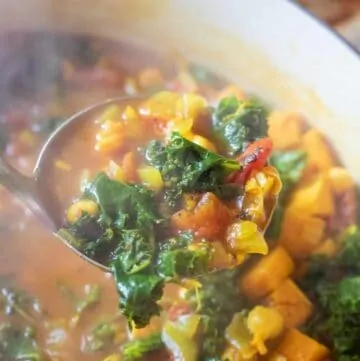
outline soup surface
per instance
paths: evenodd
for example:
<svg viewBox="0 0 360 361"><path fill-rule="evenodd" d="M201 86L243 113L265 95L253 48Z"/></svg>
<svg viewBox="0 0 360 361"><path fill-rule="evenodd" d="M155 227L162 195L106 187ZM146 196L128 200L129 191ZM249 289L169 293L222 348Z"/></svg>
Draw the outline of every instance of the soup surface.
<svg viewBox="0 0 360 361"><path fill-rule="evenodd" d="M219 100L225 97L258 105L266 114L269 135L275 145L269 163L278 170L283 184L273 219L266 233L269 252L266 256L258 256L234 269L176 284L168 284L163 297L159 302L165 312L152 318L148 326L131 330L118 308L118 298L112 277L83 261L51 234L10 194L2 187L0 201L2 244L0 271L0 360L19 360L80 360L109 361L150 359L157 360L254 360L259 358L269 360L356 360L359 354L360 276L360 234L356 225L356 196L355 185L346 170L340 166L328 143L317 130L309 127L300 114L269 110L250 94L199 66L188 64L178 57L167 57L100 39L47 34L10 34L0 39L2 73L0 77L1 145L9 161L25 174L30 174L41 146L54 129L68 116L84 107L113 96L142 94L148 96L163 90L201 95L209 105L218 106ZM121 181L131 176L125 154L105 157L94 148L84 152L78 137L69 137L72 151L55 158L54 184L65 209L79 192L81 180L91 179L95 171L104 169L112 177ZM211 151L211 135L206 128L197 133L194 127L194 135L199 137L201 146ZM97 122L80 135L82 140L93 140L100 127ZM134 174L140 184L143 180L139 175L140 162ZM156 187L157 181L151 176L150 188Z"/></svg>

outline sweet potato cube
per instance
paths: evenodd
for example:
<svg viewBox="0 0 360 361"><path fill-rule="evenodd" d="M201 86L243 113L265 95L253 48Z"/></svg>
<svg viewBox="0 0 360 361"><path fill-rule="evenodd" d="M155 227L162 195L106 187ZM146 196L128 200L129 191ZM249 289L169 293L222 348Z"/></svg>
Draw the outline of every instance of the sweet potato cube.
<svg viewBox="0 0 360 361"><path fill-rule="evenodd" d="M280 355L284 356L287 361L321 361L329 356L329 350L323 345L319 343L315 340L307 336L299 331L295 329L289 329L285 334L282 340L276 349L276 353Z"/></svg>
<svg viewBox="0 0 360 361"><path fill-rule="evenodd" d="M305 323L311 314L313 309L312 304L306 296L291 279L287 279L269 295L267 297L265 301L267 305L276 309L283 317L284 323L286 327L297 327Z"/></svg>
<svg viewBox="0 0 360 361"><path fill-rule="evenodd" d="M295 209L288 208L285 213L283 223L279 240L279 244L285 248L294 259L301 259L305 258L312 253L312 252L320 243L323 238L326 225L325 221L316 217L307 215Z"/></svg>
<svg viewBox="0 0 360 361"><path fill-rule="evenodd" d="M305 133L302 138L302 145L303 149L307 152L308 162L309 167L315 166L316 169L320 171L327 171L336 164L332 153L330 148L328 144L321 133L317 129L312 128Z"/></svg>
<svg viewBox="0 0 360 361"><path fill-rule="evenodd" d="M290 276L294 269L294 265L293 261L285 250L281 247L275 247L268 255L263 257L254 265L248 270L240 280L240 286L245 294L251 299L257 299L264 296L277 288L282 282L284 280Z"/></svg>
<svg viewBox="0 0 360 361"><path fill-rule="evenodd" d="M300 212L304 212L309 215L332 216L334 213L334 197L330 180L327 174L321 173L302 183L293 193L290 202L289 207L297 208Z"/></svg>
<svg viewBox="0 0 360 361"><path fill-rule="evenodd" d="M275 149L285 149L294 147L300 144L303 125L303 119L299 114L295 113L285 112L279 111L275 111L270 114L268 118L269 128L269 135L273 140Z"/></svg>

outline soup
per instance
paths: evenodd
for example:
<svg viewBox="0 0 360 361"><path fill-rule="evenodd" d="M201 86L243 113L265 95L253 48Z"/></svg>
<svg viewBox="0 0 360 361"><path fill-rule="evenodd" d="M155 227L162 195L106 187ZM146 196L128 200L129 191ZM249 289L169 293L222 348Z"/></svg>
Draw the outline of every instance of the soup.
<svg viewBox="0 0 360 361"><path fill-rule="evenodd" d="M7 78L2 79L4 88L8 90L2 99L2 126L10 137L2 143L8 159L18 168L29 175L41 145L62 119L85 106L112 96L156 93L162 90L200 95L216 107L220 98L229 97L238 101L250 100L267 112L268 132L275 145L269 163L279 171L283 186L272 221L266 233L269 250L268 255L255 257L237 267L180 284L168 284L160 303L165 312L152 318L146 327L131 329L119 311L117 296L112 278L107 274L84 262L51 235L5 190L1 189L1 213L4 248L0 265L1 277L0 354L4 360L104 360L109 361L150 359L159 360L289 360L308 360L343 359L358 355L357 321L359 297L357 290L359 266L357 258L360 236L356 226L356 207L355 186L346 170L340 166L327 142L317 130L309 127L299 114L269 110L250 94L198 66L187 64L180 59L173 67L160 56L122 44L114 44L100 39L36 34L29 36L15 34L1 40L9 45ZM70 156L63 155L55 160L58 178L64 177L67 187L59 181L55 189L67 207L79 190L79 181L83 177L84 161L91 163L91 170L99 170L105 164L96 151L84 155L74 148ZM113 177L128 177L123 156L111 170ZM204 132L201 146L209 149L208 137ZM85 138L94 139L94 129L90 129ZM57 52L51 62L43 54L53 54ZM30 76L40 70L42 78Z"/></svg>

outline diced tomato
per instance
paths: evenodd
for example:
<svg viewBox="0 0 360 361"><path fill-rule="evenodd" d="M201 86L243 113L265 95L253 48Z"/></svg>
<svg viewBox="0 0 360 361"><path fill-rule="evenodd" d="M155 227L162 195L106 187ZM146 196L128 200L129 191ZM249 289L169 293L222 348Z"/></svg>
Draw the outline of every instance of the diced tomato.
<svg viewBox="0 0 360 361"><path fill-rule="evenodd" d="M260 170L265 167L266 164L273 148L273 142L271 138L267 137L253 142L247 148L237 159L242 165L242 169L239 171L232 174L228 179L228 183L236 183L245 184L251 174L255 170Z"/></svg>

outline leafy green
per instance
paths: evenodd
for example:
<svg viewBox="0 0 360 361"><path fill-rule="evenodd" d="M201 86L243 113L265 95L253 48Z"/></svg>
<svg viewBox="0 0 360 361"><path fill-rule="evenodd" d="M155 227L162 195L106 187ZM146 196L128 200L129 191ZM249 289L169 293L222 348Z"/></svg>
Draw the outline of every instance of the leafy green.
<svg viewBox="0 0 360 361"><path fill-rule="evenodd" d="M242 151L247 144L259 138L267 136L268 125L267 124L266 113L261 105L255 102L240 100L234 97L228 97L221 100L219 104L215 110L213 115L214 131L216 138L223 144L225 149L228 154L233 155L237 154Z"/></svg>
<svg viewBox="0 0 360 361"><path fill-rule="evenodd" d="M146 239L142 231L135 229L137 230L125 230L121 231L121 241L115 251L114 250L115 259L121 260L122 267L124 271L128 274L133 274L138 272L142 270L150 265L154 256L155 249L154 238L152 232L149 237Z"/></svg>
<svg viewBox="0 0 360 361"><path fill-rule="evenodd" d="M20 329L8 323L0 324L0 359L5 361L45 361L45 358L33 337L31 329Z"/></svg>
<svg viewBox="0 0 360 361"><path fill-rule="evenodd" d="M124 272L120 256L119 259L114 261L111 266L112 272L114 276L119 296L119 302L120 308L127 319L131 328L135 323L135 327L140 328L146 326L149 322L152 316L160 314L160 307L157 302L161 297L163 293L164 279L157 275L151 266L134 273L127 274L129 273Z"/></svg>
<svg viewBox="0 0 360 361"><path fill-rule="evenodd" d="M239 288L235 286L238 274L238 270L225 270L210 274L198 279L201 283L201 287L198 292L190 291L187 296L190 302L201 309L197 312L201 315L203 327L203 340L200 352L200 359L205 361L216 360L222 353L226 345L225 330L235 313L241 311L247 307L246 301L240 293Z"/></svg>
<svg viewBox="0 0 360 361"><path fill-rule="evenodd" d="M143 338L132 341L124 345L123 350L124 361L135 361L140 360L150 352L164 348L164 344L162 340L162 336L161 333L155 333Z"/></svg>
<svg viewBox="0 0 360 361"><path fill-rule="evenodd" d="M82 344L82 351L86 353L90 353L106 349L114 343L114 339L116 335L119 331L124 329L124 325L120 320L118 316L110 320L100 322L90 329L84 336Z"/></svg>
<svg viewBox="0 0 360 361"><path fill-rule="evenodd" d="M278 170L282 183L282 189L279 196L278 203L269 226L266 232L266 236L270 239L275 240L279 237L285 209L287 203L292 190L300 179L305 168L307 159L306 156L306 152L301 150L287 150L285 151L277 151L273 152L270 158L270 163Z"/></svg>
<svg viewBox="0 0 360 361"><path fill-rule="evenodd" d="M154 193L143 186L128 184L110 179L106 174L101 172L97 175L93 181L89 183L85 190L85 195L96 201L100 207L102 216L107 224L119 230L128 229L152 229L154 223L159 221L156 210L156 203L154 200Z"/></svg>
<svg viewBox="0 0 360 361"><path fill-rule="evenodd" d="M196 248L188 248L189 241L184 235L174 238L163 244L159 253L157 260L157 271L164 279L175 280L181 277L191 277L206 273L208 269L210 256L210 250L207 244L203 243L199 243Z"/></svg>
<svg viewBox="0 0 360 361"><path fill-rule="evenodd" d="M314 257L310 260L309 269L306 275L300 283L301 288L308 292L313 301L317 307L317 311L307 328L308 333L334 349L335 359L343 361L350 360L360 360L360 265L359 257L360 253L360 231L356 226L352 226L345 233L342 238L343 248L334 258L330 259L325 256L318 256Z"/></svg>
<svg viewBox="0 0 360 361"><path fill-rule="evenodd" d="M224 184L226 177L231 173L240 169L240 164L236 160L230 159L209 151L202 147L186 139L176 132L173 132L170 139L169 143L165 145L158 141L154 141L149 144L146 153L146 157L150 164L157 168L161 173L165 188L165 199L169 202L170 206L174 206L184 192L206 192L210 191L222 197L226 197L230 195L234 195L234 187Z"/></svg>

